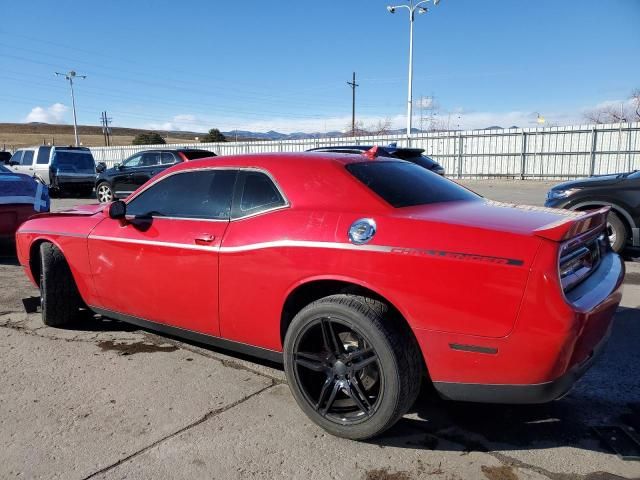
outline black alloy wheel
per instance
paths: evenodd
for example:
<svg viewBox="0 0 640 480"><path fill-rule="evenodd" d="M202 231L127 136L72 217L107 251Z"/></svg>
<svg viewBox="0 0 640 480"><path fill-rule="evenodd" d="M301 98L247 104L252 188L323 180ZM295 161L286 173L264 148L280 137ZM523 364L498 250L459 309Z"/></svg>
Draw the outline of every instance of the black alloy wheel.
<svg viewBox="0 0 640 480"><path fill-rule="evenodd" d="M284 343L285 370L289 386L296 401L308 417L331 434L346 438L360 440L370 438L380 434L397 422L413 404L419 392L423 369L422 357L414 337L406 323L383 302L357 295L339 294L322 298L304 307L293 319L287 331Z"/></svg>
<svg viewBox="0 0 640 480"><path fill-rule="evenodd" d="M294 348L295 377L306 399L320 416L342 425L356 424L373 415L379 406L381 394L384 390L384 379L376 352L362 335L344 322L337 318L320 317L306 325L298 339Z"/></svg>

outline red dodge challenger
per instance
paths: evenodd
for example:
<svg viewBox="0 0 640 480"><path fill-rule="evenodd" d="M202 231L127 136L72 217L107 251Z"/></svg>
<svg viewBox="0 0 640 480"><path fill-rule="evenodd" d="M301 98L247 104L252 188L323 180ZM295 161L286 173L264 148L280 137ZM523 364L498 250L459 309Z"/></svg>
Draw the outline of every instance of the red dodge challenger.
<svg viewBox="0 0 640 480"><path fill-rule="evenodd" d="M70 321L83 306L98 314L187 339L283 362L292 394L309 418L334 435L355 439L371 438L392 426L414 403L422 381L430 381L442 397L454 400L509 403L535 403L553 400L566 393L602 350L620 299L625 266L610 247L605 233L607 210L575 212L491 202L452 182L409 162L378 157L371 151L363 155L315 153L232 156L179 164L149 181L125 200L39 216L24 223L17 233L19 259L27 275L41 290L43 323L54 327Z"/></svg>

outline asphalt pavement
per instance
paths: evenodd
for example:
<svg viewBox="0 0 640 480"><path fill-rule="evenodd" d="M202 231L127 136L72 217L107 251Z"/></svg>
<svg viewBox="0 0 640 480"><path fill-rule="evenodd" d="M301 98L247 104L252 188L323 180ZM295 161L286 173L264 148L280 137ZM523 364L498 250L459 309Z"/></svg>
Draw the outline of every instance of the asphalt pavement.
<svg viewBox="0 0 640 480"><path fill-rule="evenodd" d="M366 443L333 438L308 420L294 403L280 367L146 331L116 321L88 316L71 328L55 329L41 325L37 289L28 283L7 246L0 261L0 478L120 479L201 478L224 479L258 478L404 480L424 478L509 480L522 479L582 480L640 478L640 461L623 461L596 437L591 427L601 425L631 426L640 406L640 264L629 260L622 305L616 316L613 334L605 353L568 396L550 404L535 406L501 406L443 402L426 388L412 412L382 437ZM548 182L471 181L462 183L493 200L542 205ZM55 199L53 210L87 201L78 199Z"/></svg>

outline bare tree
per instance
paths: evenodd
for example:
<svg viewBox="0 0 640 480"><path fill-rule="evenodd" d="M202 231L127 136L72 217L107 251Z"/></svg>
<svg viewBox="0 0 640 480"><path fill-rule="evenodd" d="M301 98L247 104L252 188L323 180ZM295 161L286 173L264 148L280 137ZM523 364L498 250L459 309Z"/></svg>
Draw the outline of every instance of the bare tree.
<svg viewBox="0 0 640 480"><path fill-rule="evenodd" d="M587 121L598 124L612 123L629 122L629 113L623 102L620 106L610 105L604 106L584 113L584 117Z"/></svg>
<svg viewBox="0 0 640 480"><path fill-rule="evenodd" d="M390 119L386 118L386 119L377 121L366 126L363 121L356 121L355 125L355 129L352 129L352 125L350 123L345 130L347 135L353 137L360 136L383 135L389 134L392 123Z"/></svg>
<svg viewBox="0 0 640 480"><path fill-rule="evenodd" d="M614 123L640 121L640 88L636 88L631 93L627 102L622 102L618 105L610 104L584 113L584 118L590 122L599 124L604 123Z"/></svg>
<svg viewBox="0 0 640 480"><path fill-rule="evenodd" d="M640 89L637 89L633 90L630 97L632 105L634 109L633 116L634 117L634 121L640 121Z"/></svg>

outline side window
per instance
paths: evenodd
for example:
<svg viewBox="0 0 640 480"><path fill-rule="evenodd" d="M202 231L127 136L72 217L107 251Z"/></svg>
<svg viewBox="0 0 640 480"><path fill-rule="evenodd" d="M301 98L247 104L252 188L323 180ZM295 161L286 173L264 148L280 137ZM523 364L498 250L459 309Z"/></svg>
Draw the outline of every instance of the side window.
<svg viewBox="0 0 640 480"><path fill-rule="evenodd" d="M147 152L149 153L144 153L142 156L142 162L140 166L148 167L160 165L160 152Z"/></svg>
<svg viewBox="0 0 640 480"><path fill-rule="evenodd" d="M123 166L128 167L137 167L141 166L142 155L136 155L124 161Z"/></svg>
<svg viewBox="0 0 640 480"><path fill-rule="evenodd" d="M238 218L258 213L278 207L286 204L284 199L269 176L260 172L242 172L240 179L239 197L234 208L233 217Z"/></svg>
<svg viewBox="0 0 640 480"><path fill-rule="evenodd" d="M21 165L26 166L30 166L33 164L34 152L31 150L25 150L22 159Z"/></svg>
<svg viewBox="0 0 640 480"><path fill-rule="evenodd" d="M162 165L167 165L171 164L176 163L176 160L173 154L169 152L162 152L161 155L161 161Z"/></svg>
<svg viewBox="0 0 640 480"><path fill-rule="evenodd" d="M10 160L10 164L17 165L21 164L22 154L23 156L23 151L21 150L17 150L12 156Z"/></svg>
<svg viewBox="0 0 640 480"><path fill-rule="evenodd" d="M38 151L36 162L39 165L45 165L49 163L51 148L52 147L40 147Z"/></svg>
<svg viewBox="0 0 640 480"><path fill-rule="evenodd" d="M231 203L237 172L233 170L203 170L178 173L167 177L152 186L133 199L127 206L127 214L132 216L143 217L149 216L224 220L230 218Z"/></svg>

